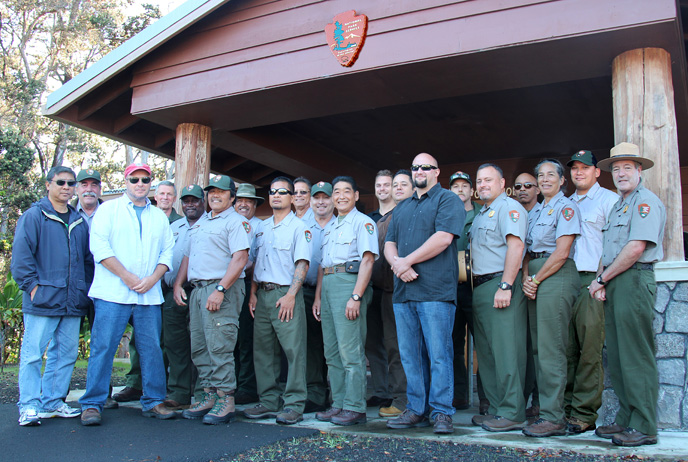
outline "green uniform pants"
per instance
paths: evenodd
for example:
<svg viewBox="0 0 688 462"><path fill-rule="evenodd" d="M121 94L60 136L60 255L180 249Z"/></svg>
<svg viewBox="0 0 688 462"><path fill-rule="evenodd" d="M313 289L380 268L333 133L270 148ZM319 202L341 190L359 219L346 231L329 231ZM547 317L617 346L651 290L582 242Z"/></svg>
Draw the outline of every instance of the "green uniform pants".
<svg viewBox="0 0 688 462"><path fill-rule="evenodd" d="M191 357L191 344L189 326L189 310L187 306L180 306L175 303L173 289L164 291L164 301L162 314L164 351L169 363L169 371L167 383L167 398L176 401L181 404L190 404L194 388L194 367Z"/></svg>
<svg viewBox="0 0 688 462"><path fill-rule="evenodd" d="M539 285L535 300L528 300L528 306L533 350L540 403L540 417L555 423L565 423L564 398L567 374L566 352L568 343L569 329L574 304L580 290L580 279L573 259L567 259L563 266L553 275L549 277ZM535 274L545 262L546 258L531 260L529 266L529 274Z"/></svg>
<svg viewBox="0 0 688 462"><path fill-rule="evenodd" d="M605 319L608 366L614 390L619 400L619 408L615 422L622 427L631 427L648 435L657 435L656 409L658 397L658 373L656 363L654 338L652 326L654 305L656 296L656 285L653 271L632 268L610 280L606 288Z"/></svg>
<svg viewBox="0 0 688 462"><path fill-rule="evenodd" d="M573 308L573 315L569 329L569 342L567 352L567 382L564 400L566 415L575 418L592 425L596 422L598 416L597 412L601 406L604 377L602 361L602 351L604 343L604 303L591 297L587 288L596 277L596 272L579 272L581 284L579 294Z"/></svg>
<svg viewBox="0 0 688 462"><path fill-rule="evenodd" d="M245 293L245 287L243 279L239 279L225 292L223 302L218 311L209 311L206 307L208 297L214 292L218 281L206 281L207 285L194 288L189 301L191 345L192 360L198 371L198 379L202 388L214 388L226 393L233 393L236 388L235 366L233 353L237 338L238 328L238 317Z"/></svg>
<svg viewBox="0 0 688 462"><path fill-rule="evenodd" d="M501 416L513 421L521 422L526 420L525 415L524 386L526 363L526 348L527 304L520 284L514 283L510 306L503 309L494 309L494 296L498 289L499 277L473 288L473 328L479 367L485 396L490 402L490 413ZM521 281L520 271L516 278L517 282Z"/></svg>
<svg viewBox="0 0 688 462"><path fill-rule="evenodd" d="M254 323L254 364L259 398L262 405L273 411L279 410L279 401L282 390L280 383L281 362L280 345L287 359L288 367L286 386L283 394L284 408L289 408L302 415L307 395L306 380L306 323L302 290L296 294L292 320L283 322L279 319L276 304L279 299L287 293L289 286L284 286L270 291L258 289Z"/></svg>
<svg viewBox="0 0 688 462"><path fill-rule="evenodd" d="M129 345L130 370L126 374L125 385L128 387L134 388L138 390L142 390L142 381L139 357L135 345L135 333L132 327Z"/></svg>
<svg viewBox="0 0 688 462"><path fill-rule="evenodd" d="M313 315L312 309L315 298L315 288L304 286L302 289L304 301L304 311L306 320L307 338L306 371L307 393L307 399L317 405L324 406L328 404L327 369L324 356L323 338L321 325Z"/></svg>
<svg viewBox="0 0 688 462"><path fill-rule="evenodd" d="M372 299L372 287L368 287L360 302L360 315L354 320L348 320L345 315L346 304L353 293L358 274L336 273L323 276L321 315L325 356L327 363L333 402L332 407L359 412L366 412L366 368L365 347L367 326L366 321L367 304Z"/></svg>

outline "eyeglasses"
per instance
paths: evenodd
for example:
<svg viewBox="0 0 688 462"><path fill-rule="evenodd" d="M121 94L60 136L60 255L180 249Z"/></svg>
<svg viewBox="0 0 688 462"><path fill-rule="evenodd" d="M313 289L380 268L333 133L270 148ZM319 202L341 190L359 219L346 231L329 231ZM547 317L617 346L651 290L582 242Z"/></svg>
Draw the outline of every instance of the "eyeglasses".
<svg viewBox="0 0 688 462"><path fill-rule="evenodd" d="M151 181L151 177L144 177L140 178L136 177L131 177L127 179L132 184L137 184L140 179L142 183L145 184L149 184Z"/></svg>
<svg viewBox="0 0 688 462"><path fill-rule="evenodd" d="M429 164L415 165L415 164L411 166L411 170L415 172L416 171L421 170L426 172L439 168L437 167Z"/></svg>
<svg viewBox="0 0 688 462"><path fill-rule="evenodd" d="M60 179L56 180L53 180L54 183L59 186L64 186L66 183L69 187L73 187L75 186L77 182L74 180L69 180Z"/></svg>
<svg viewBox="0 0 688 462"><path fill-rule="evenodd" d="M531 183L527 183L521 184L517 183L514 185L514 189L518 191L519 190L523 188L528 190L535 186L535 185Z"/></svg>
<svg viewBox="0 0 688 462"><path fill-rule="evenodd" d="M292 194L297 195L305 196L309 194L309 192L304 190L299 190L301 191L296 191Z"/></svg>
<svg viewBox="0 0 688 462"><path fill-rule="evenodd" d="M276 189L274 188L269 190L269 195L282 195L280 196L288 195L292 195L293 193L286 188L282 188Z"/></svg>

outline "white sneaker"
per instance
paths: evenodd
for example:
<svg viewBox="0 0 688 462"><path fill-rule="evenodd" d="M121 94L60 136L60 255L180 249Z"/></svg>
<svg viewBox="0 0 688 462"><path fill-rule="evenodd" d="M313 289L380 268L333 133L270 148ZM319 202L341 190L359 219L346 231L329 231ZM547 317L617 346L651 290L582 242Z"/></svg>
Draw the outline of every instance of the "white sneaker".
<svg viewBox="0 0 688 462"><path fill-rule="evenodd" d="M41 418L51 418L55 417L70 418L78 417L81 413L80 409L70 407L70 406L63 402L57 409L50 411L44 411L39 413L38 416Z"/></svg>
<svg viewBox="0 0 688 462"><path fill-rule="evenodd" d="M35 409L26 409L20 413L20 417L18 421L20 426L37 426L41 424L39 416Z"/></svg>

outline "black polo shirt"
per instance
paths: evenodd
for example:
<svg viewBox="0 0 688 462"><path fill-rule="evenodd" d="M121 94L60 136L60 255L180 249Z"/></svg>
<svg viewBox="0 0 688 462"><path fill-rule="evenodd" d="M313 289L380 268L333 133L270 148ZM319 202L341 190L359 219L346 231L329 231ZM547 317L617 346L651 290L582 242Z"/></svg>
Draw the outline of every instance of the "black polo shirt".
<svg viewBox="0 0 688 462"><path fill-rule="evenodd" d="M442 301L456 303L456 295L458 276L458 249L456 237L461 235L464 225L466 213L462 203L456 194L442 188L438 183L419 199L416 194L398 204L394 210L386 237L386 242L396 242L399 256L404 257L416 250L438 231L442 231L454 234L455 238L445 250L433 258L412 266L418 274L418 278L411 282L406 283L395 277L393 303L401 303L411 301Z"/></svg>

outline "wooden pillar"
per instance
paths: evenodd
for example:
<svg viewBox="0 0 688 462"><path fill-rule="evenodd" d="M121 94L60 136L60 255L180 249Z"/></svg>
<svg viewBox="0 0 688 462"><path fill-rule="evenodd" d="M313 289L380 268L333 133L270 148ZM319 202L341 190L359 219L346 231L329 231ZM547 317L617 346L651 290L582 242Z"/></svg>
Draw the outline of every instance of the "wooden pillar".
<svg viewBox="0 0 688 462"><path fill-rule="evenodd" d="M179 194L182 188L192 184L196 184L202 187L207 186L208 182L210 167L211 133L211 127L193 123L182 123L177 126L176 133L175 164L175 184ZM181 208L179 198L175 207L181 215Z"/></svg>
<svg viewBox="0 0 688 462"><path fill-rule="evenodd" d="M654 166L650 169L642 172L645 186L657 194L667 209L667 220L664 238L664 261L684 261L682 214L682 199L678 144L670 54L661 48L646 48L627 51L614 59L612 66L613 107L615 144L622 142L630 142L639 146L641 155L654 161Z"/></svg>

